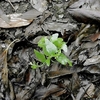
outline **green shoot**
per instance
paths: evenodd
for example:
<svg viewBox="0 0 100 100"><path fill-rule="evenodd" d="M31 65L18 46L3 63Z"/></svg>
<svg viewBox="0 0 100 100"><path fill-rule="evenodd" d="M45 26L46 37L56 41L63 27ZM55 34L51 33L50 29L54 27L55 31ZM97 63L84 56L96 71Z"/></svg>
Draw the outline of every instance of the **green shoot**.
<svg viewBox="0 0 100 100"><path fill-rule="evenodd" d="M53 34L50 38L49 40L47 37L45 37L41 38L38 43L38 45L41 49L41 51L38 51L34 49L34 52L37 59L39 61L44 65L45 64L48 66L50 66L51 60L53 58L63 65L66 65L68 62L69 66L72 66L72 62L66 57L67 56L63 54L62 51L63 50L65 52L67 52L67 46L65 42L64 43L63 39L58 37L58 34ZM34 69L38 68L38 65L35 63L34 63L30 66Z"/></svg>

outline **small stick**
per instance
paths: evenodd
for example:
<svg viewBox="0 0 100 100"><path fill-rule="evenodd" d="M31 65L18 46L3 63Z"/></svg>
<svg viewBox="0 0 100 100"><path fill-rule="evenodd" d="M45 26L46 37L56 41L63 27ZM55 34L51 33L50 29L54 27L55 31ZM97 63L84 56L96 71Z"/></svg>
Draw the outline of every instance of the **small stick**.
<svg viewBox="0 0 100 100"><path fill-rule="evenodd" d="M8 0L9 3L15 11L16 11L15 7L13 5L10 0Z"/></svg>

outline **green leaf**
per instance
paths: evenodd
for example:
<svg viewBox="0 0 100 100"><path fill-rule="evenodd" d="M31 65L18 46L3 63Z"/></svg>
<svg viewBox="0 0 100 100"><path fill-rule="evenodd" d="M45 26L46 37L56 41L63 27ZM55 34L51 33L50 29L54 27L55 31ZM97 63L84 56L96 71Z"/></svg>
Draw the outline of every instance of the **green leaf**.
<svg viewBox="0 0 100 100"><path fill-rule="evenodd" d="M72 62L63 54L62 53L58 56L59 57L55 59L63 65L66 65L68 62L69 66L72 66Z"/></svg>
<svg viewBox="0 0 100 100"><path fill-rule="evenodd" d="M67 46L65 42L64 42L61 48L64 52L67 52Z"/></svg>
<svg viewBox="0 0 100 100"><path fill-rule="evenodd" d="M42 51L40 52L36 50L34 50L34 52L38 60L44 64L47 64L45 65L50 66L50 61L52 57L54 58L59 62L64 65L66 65L68 62L69 66L72 66L72 62L62 53L61 52L62 49L63 51L67 52L67 46L65 42L64 42L62 38L58 38L58 34L53 34L49 39L46 37L41 38L39 42L38 41L38 46L41 47ZM39 65L33 64L32 67L34 69L36 69L38 66Z"/></svg>
<svg viewBox="0 0 100 100"><path fill-rule="evenodd" d="M50 39L51 43L52 42L56 41L58 37L58 33L54 34L53 34Z"/></svg>
<svg viewBox="0 0 100 100"><path fill-rule="evenodd" d="M50 66L50 62L51 58L49 57L48 57L45 62L47 66Z"/></svg>
<svg viewBox="0 0 100 100"><path fill-rule="evenodd" d="M51 55L55 55L54 54L58 52L56 51L58 51L56 46L51 42L47 39L45 39L46 48L47 52Z"/></svg>
<svg viewBox="0 0 100 100"><path fill-rule="evenodd" d="M34 69L38 68L38 65L34 63L34 64L31 65L31 68Z"/></svg>
<svg viewBox="0 0 100 100"><path fill-rule="evenodd" d="M37 59L43 63L44 63L46 59L44 55L45 54L43 54L40 52L36 50L34 50L35 56L36 54Z"/></svg>
<svg viewBox="0 0 100 100"><path fill-rule="evenodd" d="M57 40L52 43L58 48L61 49L63 43L63 39L62 38L58 38Z"/></svg>
<svg viewBox="0 0 100 100"><path fill-rule="evenodd" d="M45 45L45 38L47 37L43 37L39 40L38 45L40 47L44 47Z"/></svg>
<svg viewBox="0 0 100 100"><path fill-rule="evenodd" d="M43 52L46 56L50 56L50 55L47 51L45 45L43 48Z"/></svg>
<svg viewBox="0 0 100 100"><path fill-rule="evenodd" d="M72 67L72 62L67 58L66 58L70 67Z"/></svg>

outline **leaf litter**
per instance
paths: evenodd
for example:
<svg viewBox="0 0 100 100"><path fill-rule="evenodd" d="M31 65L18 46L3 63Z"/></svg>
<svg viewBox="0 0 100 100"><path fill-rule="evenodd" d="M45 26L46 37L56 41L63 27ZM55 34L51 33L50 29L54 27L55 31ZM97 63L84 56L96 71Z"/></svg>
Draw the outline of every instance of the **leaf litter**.
<svg viewBox="0 0 100 100"><path fill-rule="evenodd" d="M100 41L100 31L99 26L100 22L99 18L100 8L99 6L100 2L99 0L59 0L27 0L29 1L21 0L10 0L10 5L8 0L0 1L0 59L0 86L1 84L0 91L0 100L47 100L51 99L56 100L87 100L85 99L92 100L99 100L100 98ZM72 62L74 66L70 67L67 63L65 66L55 61L48 67L46 66L39 68L35 70L31 69L30 63L36 61L40 64L35 57L35 55L33 52L34 49L39 50L38 42L43 36L47 36L49 38L52 34L56 34L57 33L60 38L64 39L67 45L67 48L64 53ZM12 8L12 4L16 8L16 10ZM8 45L11 43L14 45ZM10 49L6 49L7 46Z"/></svg>

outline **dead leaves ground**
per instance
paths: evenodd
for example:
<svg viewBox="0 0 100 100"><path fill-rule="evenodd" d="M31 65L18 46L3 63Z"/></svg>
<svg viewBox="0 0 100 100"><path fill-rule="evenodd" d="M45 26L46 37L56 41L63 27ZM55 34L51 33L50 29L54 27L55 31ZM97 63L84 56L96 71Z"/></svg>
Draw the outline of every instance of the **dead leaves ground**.
<svg viewBox="0 0 100 100"><path fill-rule="evenodd" d="M64 0L66 1L58 0L37 0L37 2L34 0L6 0L4 1L0 1L0 59L0 96L0 100L58 100L99 100L100 98L100 59L100 28L99 30L100 18L99 14L100 12L100 6L99 8L100 0ZM66 55L71 59L73 63L73 67L69 67L68 65L64 66L61 65L57 62L53 62L50 67L44 66L43 68L39 68L35 70L31 70L30 62L36 60L33 52L33 48L38 49L37 43L42 36L49 36L54 33L58 33L60 38L61 36L68 46L68 52L64 54ZM73 20L72 17L76 19L77 20ZM16 40L19 41L12 42Z"/></svg>

